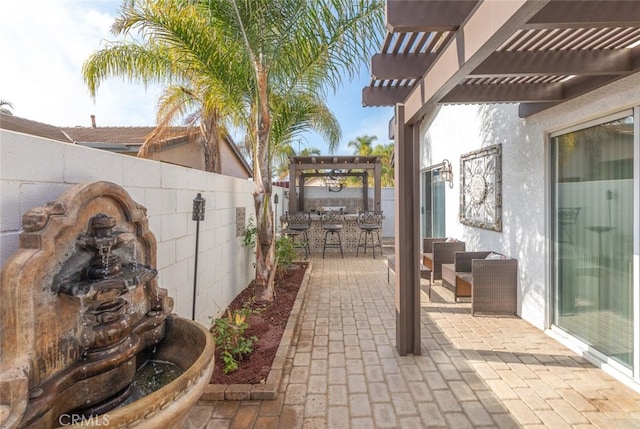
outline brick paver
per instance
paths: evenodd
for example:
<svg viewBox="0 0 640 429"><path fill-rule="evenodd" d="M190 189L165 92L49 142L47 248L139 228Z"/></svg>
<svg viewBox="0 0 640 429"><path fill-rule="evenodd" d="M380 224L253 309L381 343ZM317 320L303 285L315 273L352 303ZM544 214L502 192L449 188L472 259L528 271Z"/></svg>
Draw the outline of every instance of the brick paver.
<svg viewBox="0 0 640 429"><path fill-rule="evenodd" d="M609 376L526 322L516 317L471 317L469 304L453 302L452 294L437 283L432 290L432 302L428 298L426 287L421 295L422 315L422 356L399 356L395 347L395 309L393 280L387 285L386 259L345 255L345 260L328 253L326 259L312 258L312 272L307 294L294 336L294 344L288 356L277 399L269 400L199 402L185 428L341 428L505 428L640 428L640 395Z"/></svg>

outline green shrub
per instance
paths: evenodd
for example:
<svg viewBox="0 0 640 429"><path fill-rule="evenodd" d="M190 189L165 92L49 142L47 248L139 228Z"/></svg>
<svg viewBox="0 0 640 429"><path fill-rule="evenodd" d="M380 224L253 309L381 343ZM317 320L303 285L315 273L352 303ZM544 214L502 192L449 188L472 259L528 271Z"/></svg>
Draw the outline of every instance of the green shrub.
<svg viewBox="0 0 640 429"><path fill-rule="evenodd" d="M293 239L287 236L280 236L276 241L276 257L278 261L278 268L284 270L288 269L297 258L297 254L296 250L294 246Z"/></svg>
<svg viewBox="0 0 640 429"><path fill-rule="evenodd" d="M252 345L254 341L257 341L257 337L253 336L245 339L244 332L250 327L246 320L251 312L248 308L235 310L232 314L230 310L227 311L227 317L222 317L215 320L212 330L215 340L216 347L222 347L222 358L224 362L224 373L226 374L235 370L238 368L238 362L253 351Z"/></svg>

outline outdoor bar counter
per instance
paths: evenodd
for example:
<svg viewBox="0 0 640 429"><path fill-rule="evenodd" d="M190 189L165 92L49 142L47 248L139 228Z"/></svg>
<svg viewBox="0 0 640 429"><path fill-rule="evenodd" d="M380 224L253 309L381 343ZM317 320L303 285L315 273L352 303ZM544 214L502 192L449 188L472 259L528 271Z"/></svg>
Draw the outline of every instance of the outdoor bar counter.
<svg viewBox="0 0 640 429"><path fill-rule="evenodd" d="M358 215L355 213L346 213L344 216L345 220L340 235L342 243L343 252L356 252L360 230L357 224ZM308 232L310 251L313 253L322 253L324 240L324 233L321 226L320 215L318 212L311 212L311 225ZM327 248L325 253L335 252L339 253L339 249L335 248ZM338 238L332 237L329 233L329 239L332 244ZM280 221L285 222L286 218L283 214Z"/></svg>

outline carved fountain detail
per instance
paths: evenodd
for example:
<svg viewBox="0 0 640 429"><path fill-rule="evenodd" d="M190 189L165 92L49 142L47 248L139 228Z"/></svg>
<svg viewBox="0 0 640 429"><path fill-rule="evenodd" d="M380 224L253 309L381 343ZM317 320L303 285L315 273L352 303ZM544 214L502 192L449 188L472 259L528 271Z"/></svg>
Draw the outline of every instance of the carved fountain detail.
<svg viewBox="0 0 640 429"><path fill-rule="evenodd" d="M192 322L170 315L174 302L157 283L155 238L149 230L145 209L134 202L123 188L107 181L76 185L63 194L58 201L29 211L23 217L24 232L20 237L21 248L11 256L2 269L0 344L0 426L32 428L56 427L78 421L85 426L105 424L95 416L102 416L117 427L156 427L159 423L180 425L203 391L213 368L213 345L206 329ZM139 389L137 375L154 363L171 366L167 385Z"/></svg>

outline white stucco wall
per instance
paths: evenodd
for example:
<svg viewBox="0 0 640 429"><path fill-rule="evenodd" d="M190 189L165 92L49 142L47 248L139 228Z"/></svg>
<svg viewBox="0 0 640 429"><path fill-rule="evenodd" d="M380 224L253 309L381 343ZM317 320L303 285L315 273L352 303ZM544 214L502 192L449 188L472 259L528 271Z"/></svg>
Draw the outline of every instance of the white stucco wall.
<svg viewBox="0 0 640 429"><path fill-rule="evenodd" d="M198 294L196 298L196 320L206 326L210 324L209 318L218 316L241 290L248 286L254 275L254 250L242 247L242 237L236 237L236 207L245 207L246 219L255 218L252 193L255 187L250 181L78 146L0 130L0 265L17 249L22 214L30 208L40 206L56 199L67 189L77 183L103 180L115 183L125 188L133 199L147 208L150 228L157 240L157 264L160 286L166 288L175 301L174 312L186 318L191 318L194 275L196 221L191 220L193 200L199 191L206 199L205 220L200 223L198 274Z"/></svg>
<svg viewBox="0 0 640 429"><path fill-rule="evenodd" d="M454 189L446 189L446 235L464 240L468 250L494 250L519 259L519 275L518 312L521 317L541 329L548 327L549 275L549 243L548 214L549 176L548 137L549 133L622 111L640 104L640 74L636 74L588 94L523 119L518 118L517 105L475 105L443 106L431 117L425 117L420 127L421 145L421 169L439 163L445 158L451 160L454 171ZM460 182L460 155L499 143L502 143L502 203L503 231L495 232L459 224Z"/></svg>

